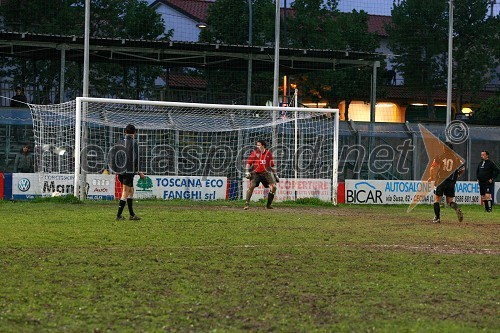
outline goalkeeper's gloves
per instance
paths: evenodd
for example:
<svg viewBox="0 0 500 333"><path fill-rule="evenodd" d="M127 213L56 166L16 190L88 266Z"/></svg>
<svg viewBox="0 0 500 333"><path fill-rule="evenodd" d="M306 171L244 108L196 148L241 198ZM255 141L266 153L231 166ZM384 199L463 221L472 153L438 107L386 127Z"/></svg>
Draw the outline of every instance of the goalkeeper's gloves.
<svg viewBox="0 0 500 333"><path fill-rule="evenodd" d="M251 174L247 169L245 173L245 178L250 179L251 179Z"/></svg>

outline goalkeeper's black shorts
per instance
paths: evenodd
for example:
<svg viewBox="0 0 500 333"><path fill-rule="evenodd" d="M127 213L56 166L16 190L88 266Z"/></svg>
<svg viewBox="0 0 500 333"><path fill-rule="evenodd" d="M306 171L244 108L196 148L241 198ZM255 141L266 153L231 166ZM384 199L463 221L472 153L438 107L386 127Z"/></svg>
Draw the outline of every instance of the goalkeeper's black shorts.
<svg viewBox="0 0 500 333"><path fill-rule="evenodd" d="M274 178L271 173L266 171L267 172L256 173L258 172L253 172L252 175L251 183L254 187L258 187L261 183L265 188L269 188L269 186L275 184L275 182Z"/></svg>
<svg viewBox="0 0 500 333"><path fill-rule="evenodd" d="M441 196L445 195L447 197L455 197L455 181L452 181L447 179L442 183L438 186L436 187L435 192L436 196Z"/></svg>

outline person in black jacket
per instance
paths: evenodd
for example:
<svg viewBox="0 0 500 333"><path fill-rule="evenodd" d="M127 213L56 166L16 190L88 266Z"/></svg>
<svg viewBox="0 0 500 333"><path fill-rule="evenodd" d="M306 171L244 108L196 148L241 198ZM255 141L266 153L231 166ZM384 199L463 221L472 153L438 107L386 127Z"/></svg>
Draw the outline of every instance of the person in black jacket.
<svg viewBox="0 0 500 333"><path fill-rule="evenodd" d="M135 139L136 129L134 125L130 124L125 128L124 134L125 133L124 139L119 141L110 153L112 170L118 174L118 179L123 187L116 219L117 221L126 219L122 215L125 205L127 204L130 215L129 220L140 220L140 217L136 215L133 210L133 196L134 192L133 183L134 177L137 173L142 179L145 178L143 173L139 171L139 152L138 145Z"/></svg>
<svg viewBox="0 0 500 333"><path fill-rule="evenodd" d="M499 171L498 167L489 159L489 152L485 150L481 152L481 161L478 166L477 171L477 180L479 184L481 198L484 203L485 210L488 212L492 212L492 208L493 204L492 199L492 195L495 179L498 175Z"/></svg>
<svg viewBox="0 0 500 333"><path fill-rule="evenodd" d="M22 88L18 86L18 87L15 88L15 94L12 98L10 105L12 107L27 107L26 102L27 104L27 100L26 96L25 96Z"/></svg>

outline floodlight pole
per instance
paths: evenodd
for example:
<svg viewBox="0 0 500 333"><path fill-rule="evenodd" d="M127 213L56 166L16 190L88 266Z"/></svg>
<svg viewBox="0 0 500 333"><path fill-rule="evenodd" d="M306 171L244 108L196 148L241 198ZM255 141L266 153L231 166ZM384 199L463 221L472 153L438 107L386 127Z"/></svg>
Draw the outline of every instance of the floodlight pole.
<svg viewBox="0 0 500 333"><path fill-rule="evenodd" d="M63 44L61 47L61 56L60 73L59 92L59 103L64 103L64 91L65 71L66 51L66 46Z"/></svg>
<svg viewBox="0 0 500 333"><path fill-rule="evenodd" d="M280 43L280 1L276 0L276 5L275 28L275 39L274 68L274 72L273 95L273 106L275 107L279 106L278 97L279 73L279 63L280 49L279 51Z"/></svg>
<svg viewBox="0 0 500 333"><path fill-rule="evenodd" d="M275 43L274 66L274 71L273 94L273 107L278 107L279 105L278 93L279 79L279 61L280 51L279 49L280 45L279 40L280 42L280 0L276 0L275 30ZM276 111L272 111L272 120L273 124L272 137L272 144L277 147L278 144L277 139L277 128L276 124L277 120L277 115Z"/></svg>
<svg viewBox="0 0 500 333"><path fill-rule="evenodd" d="M253 40L253 17L252 0L248 0L249 6L249 34L248 41L249 51L248 55L247 88L247 105L251 105L252 89L252 82L253 60L252 48Z"/></svg>
<svg viewBox="0 0 500 333"><path fill-rule="evenodd" d="M452 56L453 48L453 0L449 0L449 24L448 47L448 63L447 86L447 97L446 120L446 127L448 127L451 121L451 115L452 111L451 107L452 99L452 68L453 54Z"/></svg>
<svg viewBox="0 0 500 333"><path fill-rule="evenodd" d="M89 52L90 18L90 0L85 0L85 11L84 44L84 53L83 76L83 94L82 92L83 97L88 97L89 77Z"/></svg>
<svg viewBox="0 0 500 333"><path fill-rule="evenodd" d="M83 97L88 97L89 91L89 67L90 23L90 0L85 0L85 11L84 44L83 88L82 93ZM86 172L87 160L87 156L85 155L81 156L80 153L75 153L75 160L77 155L81 160L79 170L75 170L75 172L81 173L80 180L78 186L79 198L82 200L86 198L86 193L85 193L87 178ZM81 144L76 148L80 150L86 145L88 133L85 125L87 109L87 104L85 101L82 105L80 121L75 124L76 127L81 127ZM75 131L75 136L76 136L79 131ZM76 162L74 166L78 165Z"/></svg>

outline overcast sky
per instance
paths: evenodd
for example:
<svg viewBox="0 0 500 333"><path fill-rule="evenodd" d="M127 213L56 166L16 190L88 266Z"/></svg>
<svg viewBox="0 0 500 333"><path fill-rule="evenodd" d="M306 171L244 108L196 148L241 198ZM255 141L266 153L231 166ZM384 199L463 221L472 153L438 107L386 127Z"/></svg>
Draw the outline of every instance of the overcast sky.
<svg viewBox="0 0 500 333"><path fill-rule="evenodd" d="M393 4L393 0L339 0L339 10L343 12L349 12L354 9L358 10L364 10L370 14L379 15L384 15L391 16L391 9ZM500 0L495 0L496 3L494 7L494 13L497 14L500 12ZM289 7L293 0L287 0L287 7ZM282 7L284 4L284 0L281 0Z"/></svg>
<svg viewBox="0 0 500 333"><path fill-rule="evenodd" d="M393 0L340 0L339 6L339 10L343 12L349 12L354 9L358 10L363 10L371 14L382 15L391 15L391 11Z"/></svg>
<svg viewBox="0 0 500 333"><path fill-rule="evenodd" d="M393 2L393 0L339 0L339 10L345 12L349 12L355 9L359 11L361 9L371 14L378 15L390 15ZM500 0L495 0L496 4L494 8L494 13L497 14L500 12ZM290 7L291 3L293 3L293 0L287 0L287 7ZM281 0L281 6L285 6L284 5L285 0ZM145 0L150 3L156 0Z"/></svg>

